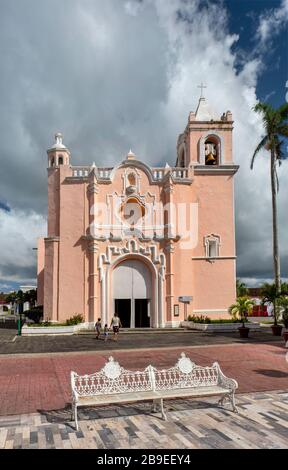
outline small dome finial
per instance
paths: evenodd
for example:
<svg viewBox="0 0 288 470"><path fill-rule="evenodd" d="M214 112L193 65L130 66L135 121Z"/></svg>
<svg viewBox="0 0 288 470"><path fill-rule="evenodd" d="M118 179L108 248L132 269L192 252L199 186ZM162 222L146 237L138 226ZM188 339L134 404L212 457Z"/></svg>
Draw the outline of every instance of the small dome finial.
<svg viewBox="0 0 288 470"><path fill-rule="evenodd" d="M128 154L127 153L127 158L128 160L133 159L137 158L136 157L136 155L132 152L131 148Z"/></svg>
<svg viewBox="0 0 288 470"><path fill-rule="evenodd" d="M63 134L59 132L55 134L55 141L56 145L62 145L63 143Z"/></svg>

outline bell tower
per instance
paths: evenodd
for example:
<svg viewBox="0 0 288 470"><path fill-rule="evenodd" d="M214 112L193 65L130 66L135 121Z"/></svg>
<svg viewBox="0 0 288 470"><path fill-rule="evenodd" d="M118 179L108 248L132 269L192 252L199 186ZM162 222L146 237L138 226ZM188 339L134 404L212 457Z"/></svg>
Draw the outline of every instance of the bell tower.
<svg viewBox="0 0 288 470"><path fill-rule="evenodd" d="M49 149L47 150L48 158L48 168L55 168L63 165L65 166L69 166L70 164L70 152L67 147L63 144L63 135L59 132L55 134L55 142L53 146Z"/></svg>
<svg viewBox="0 0 288 470"><path fill-rule="evenodd" d="M63 137L61 133L55 133L55 142L53 146L47 150L48 160L48 232L48 236L51 237L59 236L60 230L60 192L64 190L61 187L63 182L67 176L71 176L72 172L70 164L70 151L63 143Z"/></svg>
<svg viewBox="0 0 288 470"><path fill-rule="evenodd" d="M221 117L214 112L209 105L205 97L201 96L196 111L189 114L188 122L184 133L179 136L177 146L177 161L176 166L181 167L187 167L191 164L197 166L208 166L211 170L215 167L215 170L227 165L233 165L232 148L232 138L233 124L232 113L229 111L223 113Z"/></svg>

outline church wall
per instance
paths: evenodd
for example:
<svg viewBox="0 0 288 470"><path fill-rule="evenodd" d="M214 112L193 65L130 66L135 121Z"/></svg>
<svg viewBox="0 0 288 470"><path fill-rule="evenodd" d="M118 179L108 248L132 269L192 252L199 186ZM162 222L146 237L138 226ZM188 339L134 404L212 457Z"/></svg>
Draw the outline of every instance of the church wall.
<svg viewBox="0 0 288 470"><path fill-rule="evenodd" d="M59 212L60 206L59 208L60 186L60 169L48 169L48 236L59 236Z"/></svg>
<svg viewBox="0 0 288 470"><path fill-rule="evenodd" d="M207 315L213 318L222 317L220 318L230 317L227 311L230 305L234 304L236 295L235 290L235 260L222 260L220 259L213 262L202 260L195 260L193 272L194 272L193 281L194 291L193 312L197 315Z"/></svg>
<svg viewBox="0 0 288 470"><path fill-rule="evenodd" d="M44 277L45 255L45 247L44 238L40 238L39 240L38 238L37 249L37 304L43 306L44 304Z"/></svg>
<svg viewBox="0 0 288 470"><path fill-rule="evenodd" d="M199 227L198 234L199 234L197 247L193 251L193 256L204 256L205 252L204 247L204 237L211 234L220 235L220 256L235 256L234 212L233 189L233 181L230 176L220 175L198 175L194 182L193 189L195 197L199 205Z"/></svg>
<svg viewBox="0 0 288 470"><path fill-rule="evenodd" d="M85 211L88 204L86 190L86 185L82 182L72 184L65 181L61 184L60 201L60 237L59 260L59 278L61 282L59 292L59 313L61 320L65 320L76 314L80 314L85 315L87 309L85 295L85 270L86 244L81 236L85 233Z"/></svg>
<svg viewBox="0 0 288 470"><path fill-rule="evenodd" d="M217 315L217 310L225 308L227 310L235 300L235 242L234 219L234 208L233 181L230 176L199 176L195 182L195 194L199 201L199 239L198 244L193 253L193 287L195 298L193 305L193 310L215 309L213 316ZM220 237L219 258L212 262L208 260L198 259L206 256L204 242L204 237L212 234ZM227 259L221 259L222 256Z"/></svg>
<svg viewBox="0 0 288 470"><path fill-rule="evenodd" d="M45 259L44 282L44 319L47 320L58 321L59 316L58 313L58 287L59 279L58 275L59 243L58 239L45 239Z"/></svg>

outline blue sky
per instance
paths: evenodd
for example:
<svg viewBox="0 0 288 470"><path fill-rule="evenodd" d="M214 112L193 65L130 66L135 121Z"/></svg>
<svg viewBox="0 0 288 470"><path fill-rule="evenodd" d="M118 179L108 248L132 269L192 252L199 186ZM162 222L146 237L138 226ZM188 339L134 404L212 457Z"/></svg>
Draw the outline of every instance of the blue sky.
<svg viewBox="0 0 288 470"><path fill-rule="evenodd" d="M37 0L0 0L0 47L1 55L0 100L3 111L0 116L0 252L0 291L35 282L37 237L46 235L47 188L46 149L54 142L54 132L63 131L65 143L71 151L72 164L115 165L131 148L139 158L154 166L167 163L174 165L177 138L186 126L188 113L196 108L200 92L197 87L202 81L206 84L205 95L210 104L220 115L230 109L235 120L234 137L234 161L241 166L235 181L237 260L237 275L252 286L273 278L271 235L271 201L268 158L265 154L259 155L253 173L250 169L250 159L263 131L260 120L251 110L258 100L268 100L274 107L283 104L287 92L288 68L287 50L288 0L104 0L50 0L44 3ZM287 183L288 160L279 169L280 188L279 197L279 233L283 277L288 278Z"/></svg>
<svg viewBox="0 0 288 470"><path fill-rule="evenodd" d="M267 101L276 107L281 105L284 102L287 89L285 84L288 80L288 30L286 25L278 28L278 33L273 35L266 47L265 56L262 73L257 84L257 95L260 100ZM256 53L258 40L255 36L255 31L257 27L260 16L279 8L281 4L281 0L225 0L224 3L227 7L229 14L229 25L230 31L239 34L239 40L235 48L242 49L246 57L250 53Z"/></svg>

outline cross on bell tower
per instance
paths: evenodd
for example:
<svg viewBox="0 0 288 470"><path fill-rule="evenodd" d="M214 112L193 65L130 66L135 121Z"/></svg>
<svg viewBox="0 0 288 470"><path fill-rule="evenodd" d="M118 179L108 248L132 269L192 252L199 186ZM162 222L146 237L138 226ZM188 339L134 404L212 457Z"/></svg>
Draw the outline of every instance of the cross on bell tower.
<svg viewBox="0 0 288 470"><path fill-rule="evenodd" d="M204 82L201 82L201 85L197 87L200 88L201 88L201 94L200 99L203 98L204 98L203 93L203 89L208 87L202 83Z"/></svg>

